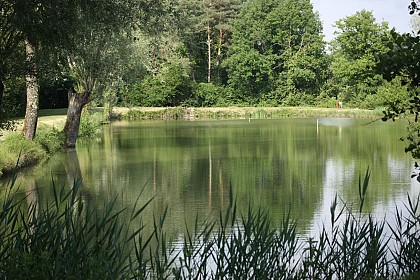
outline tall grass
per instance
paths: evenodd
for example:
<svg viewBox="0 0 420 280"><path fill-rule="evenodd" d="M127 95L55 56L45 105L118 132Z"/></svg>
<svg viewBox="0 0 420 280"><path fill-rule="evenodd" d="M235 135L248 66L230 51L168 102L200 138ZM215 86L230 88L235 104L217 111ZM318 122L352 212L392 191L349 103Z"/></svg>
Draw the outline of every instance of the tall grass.
<svg viewBox="0 0 420 280"><path fill-rule="evenodd" d="M63 188L57 188L53 182L54 200L41 209L37 203L25 204L30 194L23 196L16 189L14 180L7 188L1 205L2 209L0 213L0 279L117 279L129 277L128 263L132 242L141 229L133 232L121 220L121 211L114 211L115 199L100 207L94 206L83 194L80 190L80 182L75 182L70 192L65 192ZM135 219L141 212L142 207L139 211L133 211L130 216L130 220Z"/></svg>
<svg viewBox="0 0 420 280"><path fill-rule="evenodd" d="M337 197L332 202L330 210L330 223L322 227L317 236L302 236L297 233L296 224L287 213L279 226L274 224L265 210L254 206L250 203L247 211L239 212L231 188L230 203L226 212L221 212L217 221L201 221L197 216L194 228L186 228L184 235L175 235L165 230L166 215L170 209L166 208L161 215L154 218L153 224L145 225L139 221L152 198L143 205L136 204L132 210L116 208L115 199L103 205L94 207L92 202L84 193L79 182L75 182L70 190L64 186L56 187L53 181L54 199L44 207L39 206L36 199L29 199L32 195L19 192L14 180L3 190L0 215L0 279L226 279L416 279L420 270L420 231L419 196L414 200L408 197L405 214L397 209L395 216L395 224L384 220L376 220L372 215L362 213L363 200L368 190L369 171L359 183L361 207L355 212Z"/></svg>
<svg viewBox="0 0 420 280"><path fill-rule="evenodd" d="M136 108L130 109L127 114L120 117L125 118L130 120L137 119L175 120L184 119L188 120L195 119L199 119L203 120L210 119L274 119L292 117L341 117L364 118L381 118L384 113L380 110L339 109L331 108L301 107L231 107L209 108L174 107L151 110Z"/></svg>

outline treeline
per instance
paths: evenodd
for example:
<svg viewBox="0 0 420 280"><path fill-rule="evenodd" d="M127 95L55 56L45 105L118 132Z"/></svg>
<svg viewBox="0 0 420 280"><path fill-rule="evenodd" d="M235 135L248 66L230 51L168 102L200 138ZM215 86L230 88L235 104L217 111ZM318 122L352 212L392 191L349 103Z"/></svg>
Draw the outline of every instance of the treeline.
<svg viewBox="0 0 420 280"><path fill-rule="evenodd" d="M134 0L103 0L89 1L73 0L47 1L40 0L27 2L16 0L1 1L0 40L0 103L3 116L21 114L30 115L29 109L46 108L67 107L69 103L75 105L72 112L77 115L87 103L92 103L109 108L116 104L127 106L290 106L305 105L333 107L340 101L347 107L373 108L396 104L406 104L409 97L408 84L412 81L401 71L390 71L386 63L403 36L414 37L397 33L389 28L387 22L377 22L371 12L363 10L336 22L337 31L335 40L324 42L320 17L309 0ZM77 127L77 123L66 123L67 138ZM66 139L70 147L75 140ZM26 134L29 140L34 132Z"/></svg>

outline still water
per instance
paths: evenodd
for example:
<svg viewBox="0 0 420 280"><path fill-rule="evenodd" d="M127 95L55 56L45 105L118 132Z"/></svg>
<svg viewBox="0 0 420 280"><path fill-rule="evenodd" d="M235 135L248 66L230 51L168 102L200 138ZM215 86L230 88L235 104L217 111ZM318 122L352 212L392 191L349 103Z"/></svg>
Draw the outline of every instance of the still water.
<svg viewBox="0 0 420 280"><path fill-rule="evenodd" d="M372 172L364 210L381 218L406 202L407 194L418 195L420 184L410 178L414 161L404 151L404 143L399 140L406 132L404 122L375 122L368 124L370 120L329 118L321 119L299 119L207 121L167 121L115 122L106 127L93 139L78 142L76 152L60 153L41 166L27 171L19 178L21 186L37 194L38 200L42 203L52 199L51 180L57 185L69 184L80 177L83 184L83 195L100 207L107 201L117 196L117 205L131 209L140 194L140 204L154 197L143 220L151 223L152 212L158 215L168 206L168 214L165 226L168 231L182 231L186 224L192 228L195 219L218 219L219 213L227 208L231 188L240 209L245 211L250 203L267 210L276 224L289 212L302 233L311 231L320 225L329 221L329 208L335 195L350 205L358 206L358 192L359 176L363 179L367 170Z"/></svg>

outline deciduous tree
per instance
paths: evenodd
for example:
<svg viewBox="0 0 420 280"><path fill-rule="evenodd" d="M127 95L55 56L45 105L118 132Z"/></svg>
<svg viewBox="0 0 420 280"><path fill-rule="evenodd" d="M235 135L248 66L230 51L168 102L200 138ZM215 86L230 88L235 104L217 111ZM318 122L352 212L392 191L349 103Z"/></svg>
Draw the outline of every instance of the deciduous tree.
<svg viewBox="0 0 420 280"><path fill-rule="evenodd" d="M383 44L383 40L390 36L387 22L377 23L371 11L363 10L352 15L335 22L338 29L336 33L337 37L332 43L332 67L333 82L338 90L338 98L342 101L354 103L355 106L360 106L367 97L376 93L378 87L382 84L383 80L380 74L376 69L378 62L377 56L387 51L387 47ZM365 107L369 105L364 104Z"/></svg>
<svg viewBox="0 0 420 280"><path fill-rule="evenodd" d="M312 4L307 0L294 0L268 1L256 0L245 3L237 18L233 23L233 31L229 56L225 62L228 73L230 86L236 91L236 98L248 104L265 103L274 104L283 104L292 103L304 96L313 96L319 92L319 86L323 81L323 69L325 69L324 43L322 39L322 26L318 15L314 12Z"/></svg>

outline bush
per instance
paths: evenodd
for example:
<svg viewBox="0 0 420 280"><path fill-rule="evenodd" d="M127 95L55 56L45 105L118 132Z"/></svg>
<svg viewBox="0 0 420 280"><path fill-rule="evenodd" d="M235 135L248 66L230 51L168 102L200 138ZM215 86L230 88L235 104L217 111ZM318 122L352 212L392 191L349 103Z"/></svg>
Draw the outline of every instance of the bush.
<svg viewBox="0 0 420 280"><path fill-rule="evenodd" d="M174 61L175 62L167 63L162 67L157 75L150 75L145 77L141 82L134 85L122 95L124 95L124 102L134 106L159 107L164 107L168 106L172 107L181 105L186 100L190 98L192 94L192 85L191 80L189 77L189 68L182 63L184 62Z"/></svg>
<svg viewBox="0 0 420 280"><path fill-rule="evenodd" d="M87 138L91 137L100 131L101 126L104 121L104 116L101 112L96 112L92 113L88 111L84 111L81 117L79 129L79 135L78 133L79 138Z"/></svg>
<svg viewBox="0 0 420 280"><path fill-rule="evenodd" d="M65 136L63 132L56 129L57 128L54 128L50 129L38 129L36 134L35 141L37 143L49 154L52 154L58 151L64 147L64 144Z"/></svg>
<svg viewBox="0 0 420 280"><path fill-rule="evenodd" d="M201 107L210 107L225 104L225 89L223 86L211 83L199 83L194 89L193 93L195 98L194 106Z"/></svg>
<svg viewBox="0 0 420 280"><path fill-rule="evenodd" d="M383 83L385 85L380 86L376 95L377 102L377 106L388 107L394 108L400 110L408 107L409 103L410 97L408 89L408 83L404 83L407 85L401 85L404 84L403 79L405 78L399 77L395 77L392 81Z"/></svg>

